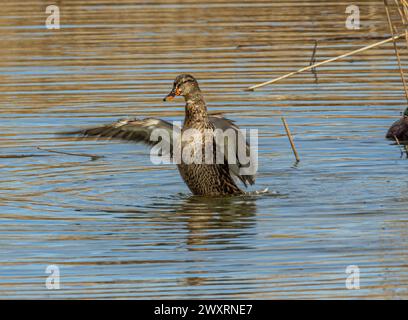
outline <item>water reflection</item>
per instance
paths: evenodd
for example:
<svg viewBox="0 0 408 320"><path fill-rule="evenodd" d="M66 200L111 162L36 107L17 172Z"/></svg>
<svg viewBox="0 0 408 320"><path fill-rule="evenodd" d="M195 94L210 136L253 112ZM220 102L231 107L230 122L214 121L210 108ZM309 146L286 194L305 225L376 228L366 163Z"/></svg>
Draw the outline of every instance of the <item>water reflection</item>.
<svg viewBox="0 0 408 320"><path fill-rule="evenodd" d="M208 198L195 196L191 196L184 201L175 211L176 215L181 216L186 220L188 232L186 242L188 250L194 251L207 250L209 245L218 249L230 249L249 248L243 243L250 243L250 241L246 241L232 247L231 244L236 243L238 238L254 236L255 232L253 228L255 224L256 206L256 198L248 196L217 198Z"/></svg>

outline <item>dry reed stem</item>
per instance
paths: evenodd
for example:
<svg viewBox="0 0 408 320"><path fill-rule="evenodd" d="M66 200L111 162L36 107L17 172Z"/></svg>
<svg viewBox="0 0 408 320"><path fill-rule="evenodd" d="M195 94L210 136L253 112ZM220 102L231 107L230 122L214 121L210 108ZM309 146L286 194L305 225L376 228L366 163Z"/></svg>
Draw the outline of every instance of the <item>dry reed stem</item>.
<svg viewBox="0 0 408 320"><path fill-rule="evenodd" d="M405 6L403 0L397 1L399 0L394 0L395 5L396 4L398 12L401 18L404 28L405 32L405 36L407 44L407 49L408 47L408 9L406 5Z"/></svg>
<svg viewBox="0 0 408 320"><path fill-rule="evenodd" d="M401 80L403 85L406 98L408 105L408 88L405 79L404 73L401 65L401 61L399 53L397 44L394 38L394 28L392 20L390 15L389 8L387 0L384 0L384 4L387 17L388 23L390 30L392 36L394 49L398 64Z"/></svg>
<svg viewBox="0 0 408 320"><path fill-rule="evenodd" d="M60 151L49 149L38 147L36 148L39 150L46 151L46 152L62 154L67 155L83 157L88 157L92 159L90 160L96 160L103 157L104 156L92 155L94 154L78 153L72 153L68 152Z"/></svg>
<svg viewBox="0 0 408 320"><path fill-rule="evenodd" d="M402 8L401 18L404 20L405 20L404 26L405 28L405 35L407 46L407 50L408 48L408 4L405 0L401 0Z"/></svg>
<svg viewBox="0 0 408 320"><path fill-rule="evenodd" d="M405 150L406 157L408 158L408 152L407 147L406 145L402 146L400 143L399 139L394 135L395 136L393 136L396 142L400 149L401 155L402 158L404 154L404 151ZM401 148L404 148L404 150L403 149Z"/></svg>
<svg viewBox="0 0 408 320"><path fill-rule="evenodd" d="M398 39L406 35L404 33L372 44L364 47L333 58L328 59L324 61L311 65L302 68L296 71L294 71L282 76L247 88L246 91L253 91L258 88L271 84L298 74L315 68L322 65L339 60L370 49L381 45Z"/></svg>
<svg viewBox="0 0 408 320"><path fill-rule="evenodd" d="M288 137L294 154L296 161L298 162L300 161L299 156L294 143L289 127L284 117L281 118L281 119L285 128L286 133Z"/></svg>
<svg viewBox="0 0 408 320"><path fill-rule="evenodd" d="M311 65L315 64L316 60L316 54L317 50L318 42L319 41L315 40L314 48L312 53L311 60L309 65ZM315 79L315 83L318 83L318 80L316 68L312 68L311 70L313 74Z"/></svg>

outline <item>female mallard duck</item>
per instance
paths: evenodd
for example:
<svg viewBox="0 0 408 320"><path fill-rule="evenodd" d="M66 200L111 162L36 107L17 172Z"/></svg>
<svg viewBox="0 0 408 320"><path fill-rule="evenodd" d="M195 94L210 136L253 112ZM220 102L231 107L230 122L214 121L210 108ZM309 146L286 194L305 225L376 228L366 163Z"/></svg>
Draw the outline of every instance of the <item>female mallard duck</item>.
<svg viewBox="0 0 408 320"><path fill-rule="evenodd" d="M244 185L253 184L255 180L255 174L241 174L240 169L244 167L237 155L234 161L229 161L224 157L225 161L222 163L215 162L209 163L187 163L182 160L177 165L181 176L193 194L198 195L212 196L229 195L235 195L244 193L237 185L234 177L238 178ZM242 134L237 126L231 121L220 116L212 116L208 115L206 105L202 93L196 80L193 76L186 74L182 74L176 77L173 87L170 93L163 99L164 101L172 99L176 96L183 96L186 102L185 109L185 117L183 126L181 130L181 135L188 129L198 130L201 134L210 130L213 134L216 129L224 130L233 129L236 135ZM83 137L98 137L115 138L128 141L141 142L151 146L156 143L150 140L151 134L155 129L159 129L167 131L172 138L173 125L166 121L155 118L150 118L140 119L134 118L132 119L123 119L111 124L69 133L70 134L79 134ZM188 147L188 143L182 142L181 146L182 152L184 148ZM246 154L250 153L248 143L246 143ZM170 153L174 149L172 140L171 143ZM237 149L238 143L229 141L228 143L235 143L235 149ZM223 150L228 150L228 146L226 143ZM215 139L211 142L216 144Z"/></svg>
<svg viewBox="0 0 408 320"><path fill-rule="evenodd" d="M393 123L389 129L386 135L386 139L396 140L399 142L403 142L408 143L408 108L406 108L402 117L398 120Z"/></svg>

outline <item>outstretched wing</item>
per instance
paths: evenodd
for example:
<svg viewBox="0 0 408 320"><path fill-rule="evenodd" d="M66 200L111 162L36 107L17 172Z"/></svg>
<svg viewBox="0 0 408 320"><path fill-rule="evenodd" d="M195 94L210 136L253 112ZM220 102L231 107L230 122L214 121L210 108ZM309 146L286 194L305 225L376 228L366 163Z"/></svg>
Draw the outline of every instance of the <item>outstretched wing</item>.
<svg viewBox="0 0 408 320"><path fill-rule="evenodd" d="M248 164L242 164L238 156L238 137L241 137L242 141L246 141L246 149L245 151L247 156L253 155L251 153L250 146L248 142L239 128L235 125L233 121L225 118L220 115L210 115L209 118L210 122L214 125L215 129L220 129L224 131L229 129L233 129L236 134L236 139L232 141L228 139L224 141L224 154L227 159L228 157L228 152L229 148L228 143L234 143L233 150L235 150L236 159L235 163L229 163L229 169L231 173L241 180L241 181L246 187L248 183L251 185L255 183L255 174L247 175L240 174L240 169L248 167ZM252 162L255 159L251 159Z"/></svg>
<svg viewBox="0 0 408 320"><path fill-rule="evenodd" d="M112 139L117 139L126 141L139 142L152 146L165 136L169 137L170 150L172 150L172 139L173 125L166 121L154 118L148 118L142 119L133 118L129 119L121 119L111 124L70 132L63 132L64 135L78 135L83 138L88 137ZM160 139L154 138L154 130L160 137Z"/></svg>

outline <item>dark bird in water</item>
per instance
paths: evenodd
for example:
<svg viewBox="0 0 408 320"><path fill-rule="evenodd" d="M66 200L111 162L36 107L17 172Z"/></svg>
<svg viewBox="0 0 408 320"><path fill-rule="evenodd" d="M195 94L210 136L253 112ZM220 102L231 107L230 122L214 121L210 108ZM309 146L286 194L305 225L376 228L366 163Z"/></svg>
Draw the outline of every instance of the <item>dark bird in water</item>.
<svg viewBox="0 0 408 320"><path fill-rule="evenodd" d="M238 157L238 138L232 141L224 139L224 152L222 164L217 162L214 155L214 162L188 163L182 159L177 165L181 176L193 194L197 195L212 196L245 194L237 185L238 179L247 187L248 184L252 185L255 181L255 172L242 174L241 168L249 167L247 163L243 164ZM230 129L238 136L243 134L233 122L219 115L208 115L205 101L196 79L188 74L182 74L176 77L172 90L163 100L170 100L177 96L183 96L185 100L185 118L181 131L181 135L188 129L194 129L202 133L209 130L213 134L217 128L223 131ZM151 134L156 129L164 130L172 138L173 124L157 118L147 118L143 119L133 118L131 119L123 119L111 124L68 133L69 134L78 134L83 137L103 137L144 143L153 147L158 141L151 141ZM234 161L229 161L228 153L229 146L236 150ZM190 141L181 141L181 155L185 148L191 148ZM251 157L249 143L244 142L245 155ZM173 158L174 140L170 139L169 155ZM219 144L216 139L212 139L214 153ZM203 149L203 158L205 153Z"/></svg>
<svg viewBox="0 0 408 320"><path fill-rule="evenodd" d="M388 139L395 140L402 143L408 144L408 108L407 108L401 118L393 123L389 129L386 135L387 140Z"/></svg>

